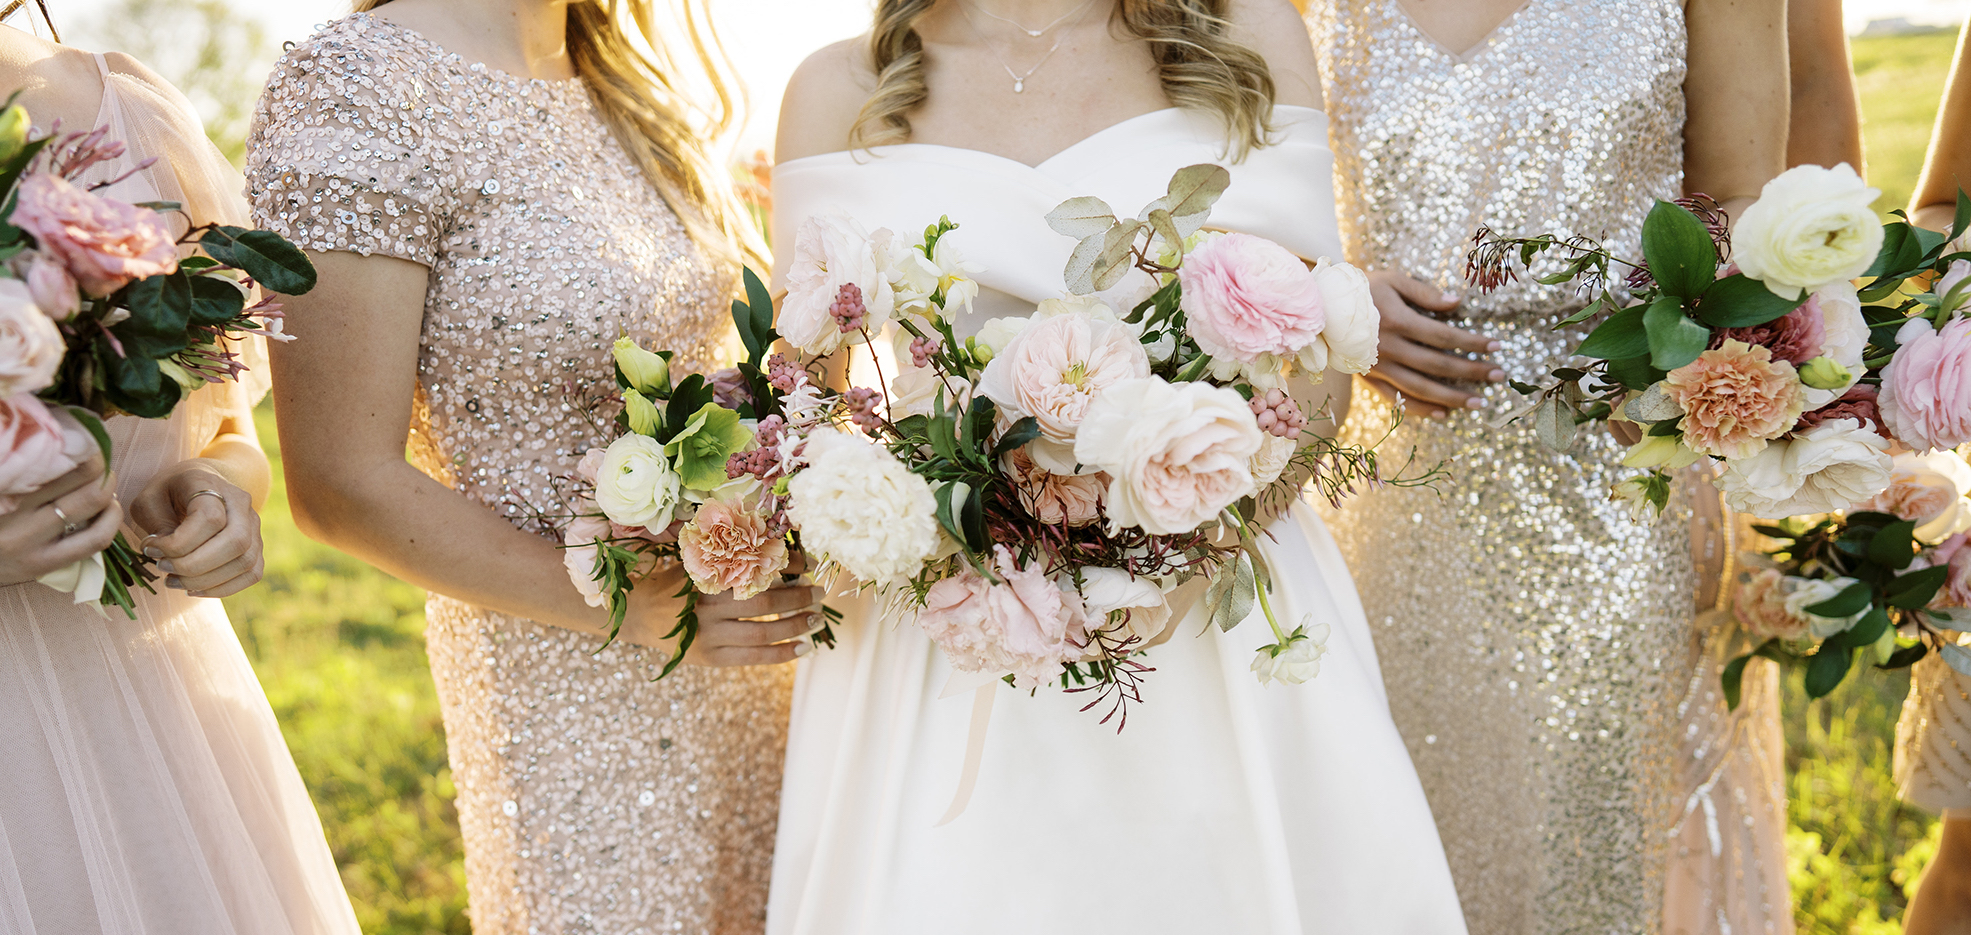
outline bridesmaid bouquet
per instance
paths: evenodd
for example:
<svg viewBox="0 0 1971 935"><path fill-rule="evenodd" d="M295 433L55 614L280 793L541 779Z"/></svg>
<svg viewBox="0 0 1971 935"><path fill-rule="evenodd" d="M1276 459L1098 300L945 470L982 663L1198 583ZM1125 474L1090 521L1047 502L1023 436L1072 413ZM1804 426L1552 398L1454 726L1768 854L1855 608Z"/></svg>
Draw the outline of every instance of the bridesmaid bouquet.
<svg viewBox="0 0 1971 935"><path fill-rule="evenodd" d="M1971 204L1961 199L1952 238L1899 221L1881 225L1869 207L1879 194L1844 165L1832 169L1799 166L1770 181L1730 234L1717 206L1701 196L1656 204L1642 226L1642 262L1619 258L1586 238L1508 238L1481 229L1469 259L1468 278L1488 289L1515 277L1513 266L1552 252L1562 265L1539 283L1582 282L1592 301L1557 327L1603 318L1575 350L1588 362L1554 369L1548 386L1513 385L1536 400L1513 418L1528 418L1547 446L1567 451L1586 422L1632 421L1644 435L1622 462L1646 473L1620 483L1612 495L1645 516L1662 511L1670 491L1670 473L1707 457L1721 464L1717 483L1729 507L1758 517L1777 518L1837 511L1877 496L1892 484L1892 446L1932 452L1971 441L1971 330L1965 307L1971 304Z"/></svg>
<svg viewBox="0 0 1971 935"><path fill-rule="evenodd" d="M1256 546L1255 514L1295 497L1305 477L1337 499L1355 482L1419 484L1431 476L1382 480L1373 450L1342 445L1305 430L1310 418L1285 390L1292 374L1366 370L1376 360L1377 316L1362 272L1331 260L1309 265L1271 240L1204 230L1212 206L1230 180L1222 166L1198 165L1177 172L1166 193L1133 219L1120 219L1097 198L1072 198L1047 216L1053 229L1078 241L1064 274L1069 292L1023 317L987 320L978 335L960 339L952 322L978 292L977 273L946 236L957 226L944 218L913 239L863 228L846 216L816 216L800 226L779 333L803 354L804 368L775 362L786 389L769 454L733 463L787 494L786 517L823 564L883 592L941 648L956 670L1002 678L1024 689L1054 682L1124 716L1148 667L1133 658L1175 613L1177 588L1195 581L1211 621L1229 630L1258 606L1274 633L1250 666L1262 681L1304 682L1318 672L1328 624L1279 620L1268 598L1271 572ZM858 386L838 395L819 389L806 368L847 347L871 344L892 324L903 369L885 393ZM1132 302L1103 298L1134 272L1140 289Z"/></svg>
<svg viewBox="0 0 1971 935"><path fill-rule="evenodd" d="M180 210L176 203L129 204L94 193L121 178L84 187L77 180L89 169L124 155L123 143L106 139L105 129L28 140L29 115L9 100L0 117L0 365L0 512L11 511L19 498L77 467L95 448L113 465L106 417L166 418L185 397L201 386L237 378L244 368L230 342L248 333L283 340L280 306L269 301L247 304L255 283L292 296L315 286L315 271L304 254L274 233L208 223L177 237L162 213ZM108 602L135 616L131 587L150 589L146 560L120 534L106 552L40 579L43 584L74 595L77 603ZM203 252L180 258L180 250L191 245Z"/></svg>
<svg viewBox="0 0 1971 935"><path fill-rule="evenodd" d="M1761 645L1730 663L1723 674L1728 703L1736 707L1744 665L1754 655L1806 665L1805 686L1811 698L1825 696L1845 678L1859 649L1885 670L1909 666L1935 649L1954 669L1971 676L1971 652L1943 631L1971 631L1971 552L1966 546L1971 523L1971 467L1956 451L1897 454L1887 488L1843 513L1811 518L1791 518L1757 529L1774 543L1739 580L1732 603L1735 619Z"/></svg>

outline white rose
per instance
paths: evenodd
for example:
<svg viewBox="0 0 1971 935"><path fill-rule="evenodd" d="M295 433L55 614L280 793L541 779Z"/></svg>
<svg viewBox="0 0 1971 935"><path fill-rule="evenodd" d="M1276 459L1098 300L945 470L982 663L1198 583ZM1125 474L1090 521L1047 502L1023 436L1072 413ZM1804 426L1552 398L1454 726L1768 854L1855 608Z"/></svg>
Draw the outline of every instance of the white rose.
<svg viewBox="0 0 1971 935"><path fill-rule="evenodd" d="M1002 353L1012 340L1033 323L1033 319L1028 317L1003 317L990 319L983 323L975 336L976 342L990 349L994 356Z"/></svg>
<svg viewBox="0 0 1971 935"><path fill-rule="evenodd" d="M1235 391L1202 383L1171 384L1154 376L1116 382L1096 396L1081 422L1073 451L1084 466L1108 472L1111 479L1106 498L1111 528L1139 527L1155 536L1190 532L1254 490L1250 464L1264 438L1245 399Z"/></svg>
<svg viewBox="0 0 1971 935"><path fill-rule="evenodd" d="M1821 310L1826 334L1821 354L1844 367L1851 376L1847 385L1834 389L1818 389L1803 385L1806 410L1817 409L1838 399L1864 375L1863 356L1870 337L1868 322L1862 312L1860 300L1852 283L1842 280L1822 286L1812 299Z"/></svg>
<svg viewBox="0 0 1971 935"><path fill-rule="evenodd" d="M606 450L596 482L596 500L603 513L612 521L625 527L640 527L661 531L670 525L680 497L680 480L663 451L663 444L647 436L631 434L616 439Z"/></svg>
<svg viewBox="0 0 1971 935"><path fill-rule="evenodd" d="M1892 460L1887 453L1888 442L1855 419L1831 419L1791 438L1774 441L1755 455L1730 461L1718 484L1729 507L1764 519L1823 513L1846 508L1874 496L1889 485Z"/></svg>
<svg viewBox="0 0 1971 935"><path fill-rule="evenodd" d="M1277 436L1266 433L1259 450L1253 455L1250 465L1255 487L1263 489L1280 478L1290 463L1299 445L1294 438Z"/></svg>
<svg viewBox="0 0 1971 935"><path fill-rule="evenodd" d="M1788 576L1783 585L1786 592L1782 602L1787 612L1807 622L1809 630L1815 638L1826 639L1851 628L1865 615L1866 609L1844 618L1828 618L1809 613L1806 608L1830 600L1858 581L1852 578L1816 579Z"/></svg>
<svg viewBox="0 0 1971 935"><path fill-rule="evenodd" d="M1291 640L1283 651L1276 656L1268 649L1259 650L1249 668L1256 673L1261 684L1277 681L1288 684L1302 684L1316 677L1320 670L1320 660L1327 650L1326 643L1330 634L1330 625L1326 623L1314 624L1310 617L1301 625L1302 637Z"/></svg>
<svg viewBox="0 0 1971 935"><path fill-rule="evenodd" d="M879 333L895 311L895 293L881 259L891 255L891 233L884 228L870 234L845 214L813 215L801 224L796 234L794 258L787 274L788 291L780 310L777 328L788 341L806 353L821 356L862 341L861 333L844 333L830 311L842 286L851 283L860 288L866 313L865 328L871 334Z"/></svg>
<svg viewBox="0 0 1971 935"><path fill-rule="evenodd" d="M37 392L51 385L63 359L66 347L59 328L34 302L27 285L17 279L0 279L0 397Z"/></svg>
<svg viewBox="0 0 1971 935"><path fill-rule="evenodd" d="M1301 361L1310 373L1318 373L1329 368L1352 374L1366 373L1378 360L1380 314L1374 303L1370 283L1361 270L1349 264L1321 257L1313 271L1319 280L1325 305L1326 323L1319 339L1302 351ZM1321 348L1318 359L1309 359L1309 352Z"/></svg>
<svg viewBox="0 0 1971 935"><path fill-rule="evenodd" d="M1146 642L1161 633L1171 614L1164 592L1150 579L1132 575L1120 569L1104 567L1081 568L1082 581L1079 592L1091 630L1109 630L1109 616L1116 611L1129 611L1127 619L1111 632ZM1063 590L1073 587L1071 579L1063 575Z"/></svg>
<svg viewBox="0 0 1971 935"><path fill-rule="evenodd" d="M1844 163L1832 169L1802 164L1779 175L1765 185L1759 199L1744 211L1733 232L1734 257L1745 276L1762 281L1773 293L1789 298L1862 275L1873 262L1883 242L1883 227L1871 207L1881 191L1867 186L1851 167Z"/></svg>
<svg viewBox="0 0 1971 935"><path fill-rule="evenodd" d="M834 431L821 431L808 438L805 456L810 464L789 480L790 517L801 532L805 548L837 564L856 578L882 586L897 584L915 574L940 546L935 500L929 485L884 449L858 437Z"/></svg>

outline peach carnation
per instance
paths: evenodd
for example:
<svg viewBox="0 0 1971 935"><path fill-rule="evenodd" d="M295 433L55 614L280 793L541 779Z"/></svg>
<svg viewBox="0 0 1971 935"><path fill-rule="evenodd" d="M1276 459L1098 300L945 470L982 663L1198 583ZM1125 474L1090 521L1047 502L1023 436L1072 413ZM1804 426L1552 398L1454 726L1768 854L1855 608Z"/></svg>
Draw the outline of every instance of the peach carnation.
<svg viewBox="0 0 1971 935"><path fill-rule="evenodd" d="M1036 464L1024 449L1016 449L1006 455L1006 470L1016 489L1021 504L1035 518L1045 524L1076 526L1086 525L1100 518L1104 491L1109 481L1108 474L1063 475L1050 472Z"/></svg>
<svg viewBox="0 0 1971 935"><path fill-rule="evenodd" d="M678 537L681 563L699 591L716 595L730 589L736 599L748 599L769 588L775 576L788 566L788 554L784 537L773 533L764 517L725 501L711 500L701 505L694 519L680 530Z"/></svg>
<svg viewBox="0 0 1971 935"><path fill-rule="evenodd" d="M1750 456L1793 428L1804 408L1803 387L1791 362L1773 360L1769 348L1728 339L1719 347L1705 351L1697 360L1670 373L1663 382L1664 389L1686 414L1682 426L1686 446L1699 453L1732 459Z"/></svg>

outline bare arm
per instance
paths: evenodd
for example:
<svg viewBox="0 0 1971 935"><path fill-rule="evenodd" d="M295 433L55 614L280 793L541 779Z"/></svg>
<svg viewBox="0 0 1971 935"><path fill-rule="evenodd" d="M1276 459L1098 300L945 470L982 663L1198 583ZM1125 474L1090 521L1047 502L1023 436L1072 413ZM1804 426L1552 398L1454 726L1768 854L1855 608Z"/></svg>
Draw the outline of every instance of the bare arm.
<svg viewBox="0 0 1971 935"><path fill-rule="evenodd" d="M1924 873L1916 895L1905 912L1906 935L1971 935L1971 817L1947 817L1936 856Z"/></svg>
<svg viewBox="0 0 1971 935"><path fill-rule="evenodd" d="M1971 19L1967 19L1966 29L1960 30L1955 60L1949 76L1921 176L1909 211L1916 223L1935 230L1947 230L1953 220L1957 191L1961 188L1971 189L1971 128L1971 41Z"/></svg>
<svg viewBox="0 0 1971 935"><path fill-rule="evenodd" d="M1842 0L1789 0L1787 10L1788 59L1790 67L1791 109L1786 161L1788 166L1815 165L1830 167L1845 163L1865 175L1859 108L1846 35L1842 24Z"/></svg>
<svg viewBox="0 0 1971 935"><path fill-rule="evenodd" d="M1686 80L1685 191L1708 194L1734 215L1758 196L1764 184L1784 169L1790 114L1785 0L1687 0L1688 68Z"/></svg>
<svg viewBox="0 0 1971 935"><path fill-rule="evenodd" d="M427 268L406 260L338 252L312 255L322 283L309 295L287 299L290 329L299 339L274 348L275 400L293 513L302 531L419 586L489 609L600 637L607 627L605 611L588 606L568 579L558 547L546 539L523 531L410 466L403 457L411 416ZM793 641L812 626L807 612L819 598L811 587L777 588L743 603L722 595L700 601L701 636L686 659L707 665L786 662L798 653ZM683 585L682 571L662 569L634 591L622 639L670 651L670 642L662 639L682 608L672 596ZM794 615L774 622L743 622L740 617Z"/></svg>

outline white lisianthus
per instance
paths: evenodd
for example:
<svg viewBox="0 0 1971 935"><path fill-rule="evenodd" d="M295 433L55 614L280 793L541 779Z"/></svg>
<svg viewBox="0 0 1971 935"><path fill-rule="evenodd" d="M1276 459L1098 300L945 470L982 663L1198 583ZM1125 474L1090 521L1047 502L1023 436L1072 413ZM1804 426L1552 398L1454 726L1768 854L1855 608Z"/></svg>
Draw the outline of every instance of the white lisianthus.
<svg viewBox="0 0 1971 935"><path fill-rule="evenodd" d="M1367 373L1378 360L1380 314L1374 303L1371 286L1364 272L1349 264L1321 257L1313 271L1320 283L1325 305L1326 322L1320 337L1301 351L1300 362L1309 372L1317 374L1328 368L1351 374Z"/></svg>
<svg viewBox="0 0 1971 935"><path fill-rule="evenodd" d="M603 512L613 522L626 527L640 527L661 531L670 525L681 495L681 482L665 454L662 443L646 435L629 434L616 439L606 450L596 481L596 502Z"/></svg>
<svg viewBox="0 0 1971 935"><path fill-rule="evenodd" d="M884 449L859 437L835 431L818 431L807 440L805 456L810 464L788 482L790 516L809 550L832 561L857 578L881 586L895 585L916 573L940 545L935 499L928 484Z"/></svg>
<svg viewBox="0 0 1971 935"><path fill-rule="evenodd" d="M103 554L98 552L71 564L51 571L35 579L40 583L57 591L73 594L73 604L85 604L100 601L107 577Z"/></svg>
<svg viewBox="0 0 1971 935"><path fill-rule="evenodd" d="M1808 612L1806 608L1825 602L1858 582L1854 578L1815 579L1787 576L1783 605L1786 611L1807 622L1809 631L1815 638L1826 639L1851 628L1866 614L1866 609L1844 618L1822 617Z"/></svg>
<svg viewBox="0 0 1971 935"><path fill-rule="evenodd" d="M1153 581L1116 568L1091 566L1081 569L1080 598L1085 609L1091 631L1104 630L1146 641L1160 634L1171 614L1164 591ZM1127 618L1112 630L1108 618L1117 611L1128 611ZM1074 587L1072 580L1063 575L1063 590Z"/></svg>
<svg viewBox="0 0 1971 935"><path fill-rule="evenodd" d="M1825 335L1821 356L1830 359L1849 373L1846 383L1830 389L1804 388L1805 410L1817 409L1839 398L1864 375L1863 355L1870 338L1870 330L1855 288L1850 281L1841 280L1826 285L1817 290L1813 300L1822 313Z"/></svg>
<svg viewBox="0 0 1971 935"><path fill-rule="evenodd" d="M1111 480L1105 497L1111 528L1139 527L1155 536L1190 532L1254 490L1250 465L1264 438L1245 399L1232 390L1197 382L1172 384L1154 376L1116 382L1097 395L1082 419L1074 445L1074 458L1089 469L1108 472Z"/></svg>
<svg viewBox="0 0 1971 935"><path fill-rule="evenodd" d="M1253 456L1250 465L1255 487L1262 490L1279 479L1289 465L1298 446L1297 440L1291 437L1276 436L1266 433L1260 448Z"/></svg>
<svg viewBox="0 0 1971 935"><path fill-rule="evenodd" d="M787 274L788 291L777 318L777 328L788 341L807 354L823 356L863 340L861 333L844 333L830 310L844 284L855 284L861 292L865 313L864 327L871 334L879 333L894 313L896 297L883 261L892 257L891 234L886 228L869 233L846 214L813 215L801 224L796 234L794 258Z"/></svg>
<svg viewBox="0 0 1971 935"><path fill-rule="evenodd" d="M1289 639L1285 647L1270 645L1259 649L1250 667L1262 685L1276 681L1288 684L1301 684L1312 680L1320 672L1320 660L1325 655L1331 628L1327 623L1314 623L1310 615Z"/></svg>
<svg viewBox="0 0 1971 935"><path fill-rule="evenodd" d="M1875 259L1883 241L1883 227L1871 207L1881 191L1867 186L1851 167L1845 163L1830 169L1811 165L1796 166L1766 183L1758 200L1744 211L1733 232L1734 257L1744 275L1763 282L1775 294L1789 298L1862 275Z"/></svg>
<svg viewBox="0 0 1971 935"><path fill-rule="evenodd" d="M1775 440L1753 456L1729 461L1718 483L1728 507L1757 517L1774 519L1842 510L1873 497L1889 485L1892 460L1887 453L1888 442L1854 418L1831 419L1788 439Z"/></svg>

